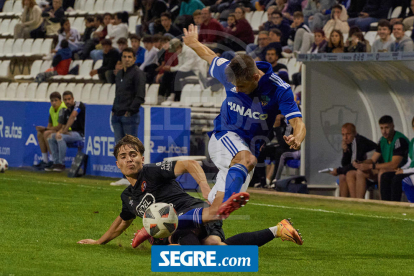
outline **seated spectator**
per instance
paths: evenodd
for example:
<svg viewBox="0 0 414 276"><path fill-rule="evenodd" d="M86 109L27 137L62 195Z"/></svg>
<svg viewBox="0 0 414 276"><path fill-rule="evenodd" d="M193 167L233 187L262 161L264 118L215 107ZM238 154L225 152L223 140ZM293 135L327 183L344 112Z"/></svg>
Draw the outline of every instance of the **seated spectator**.
<svg viewBox="0 0 414 276"><path fill-rule="evenodd" d="M274 11L276 12L273 12L270 18L271 19L271 23L266 22L264 25L264 30L268 30L269 31L272 29L276 28L280 30L282 34L281 38L281 42L282 46L286 46L291 30L291 28L287 21L283 20L283 16L280 12Z"/></svg>
<svg viewBox="0 0 414 276"><path fill-rule="evenodd" d="M276 10L276 6L271 6L266 10L268 21L264 22L263 24L259 26L259 31L266 30L265 27L266 24L272 24L272 13ZM266 29L269 31L270 29L271 28ZM258 3L257 1L256 3Z"/></svg>
<svg viewBox="0 0 414 276"><path fill-rule="evenodd" d="M145 56L145 52L146 52L145 48L141 47L140 44L140 38L135 34L134 34L130 36L131 43L131 47L135 52L136 59L135 63L138 67L139 66L144 62Z"/></svg>
<svg viewBox="0 0 414 276"><path fill-rule="evenodd" d="M386 115L380 118L379 123L382 136L372 157L364 161L360 162L353 161L352 165L358 170L347 172L347 182L349 188L355 189L357 198L364 198L366 191L366 184L367 178L374 182L378 181L379 188L381 192L381 198L384 200L390 200L392 195L396 196L396 187L390 187L388 178L384 177L384 187L382 175L387 172L392 172L406 163L408 154L409 142L406 136L399 132L394 130L393 120L391 116ZM401 198L401 193L399 195Z"/></svg>
<svg viewBox="0 0 414 276"><path fill-rule="evenodd" d="M328 43L328 45L326 48L326 53L343 53L344 51L344 44L342 32L338 30L333 30L331 33Z"/></svg>
<svg viewBox="0 0 414 276"><path fill-rule="evenodd" d="M95 38L95 32L96 34L97 30L102 30L103 21L103 17L100 15L96 15L93 19L93 23L89 23L89 27L88 31L86 30L84 31L89 33L87 34L84 33L83 38L84 44L81 50L77 53L78 57L74 59L81 59L83 60L89 58L90 54L91 51L95 49L96 45L102 40L97 36L97 34ZM76 53L74 56L76 57Z"/></svg>
<svg viewBox="0 0 414 276"><path fill-rule="evenodd" d="M376 143L361 135L357 133L355 125L351 123L347 123L342 126L342 154L341 167L335 168L330 174L334 176L339 176L340 197L347 197L351 196L352 198L356 198L356 191L355 186L349 186L347 182L347 174L350 170L354 172L349 174L352 175L356 170L351 163L354 161L361 162L367 160L367 153L372 151L376 149Z"/></svg>
<svg viewBox="0 0 414 276"><path fill-rule="evenodd" d="M91 38L92 33L98 28L100 24L100 22L97 22L94 17L90 16L89 16L85 18L85 29L81 41L85 43L87 41ZM97 27L96 24L97 23L99 24Z"/></svg>
<svg viewBox="0 0 414 276"><path fill-rule="evenodd" d="M392 29L391 25L388 20L384 19L381 19L378 24L378 35L380 38L374 41L372 48L372 52L387 52L389 49L391 44L394 40L391 36Z"/></svg>
<svg viewBox="0 0 414 276"><path fill-rule="evenodd" d="M162 0L148 0L150 1L141 2L143 3L143 7L142 11L143 15L141 19L141 24L136 26L136 33L137 35L142 36L145 34L155 34L155 21L159 20L161 16L161 14L169 10L166 2Z"/></svg>
<svg viewBox="0 0 414 276"><path fill-rule="evenodd" d="M404 29L404 25L401 23L395 23L393 26L393 34L395 38L395 41L390 44L389 49L390 52L413 52L414 48L413 40L405 35Z"/></svg>
<svg viewBox="0 0 414 276"><path fill-rule="evenodd" d="M42 17L44 17L48 18L50 22L55 23L59 23L63 20L65 13L64 15L64 10L62 6L62 0L53 0L52 5L52 6L44 10L42 14Z"/></svg>
<svg viewBox="0 0 414 276"><path fill-rule="evenodd" d="M280 56L282 52L282 46L281 42L282 34L280 30L276 28L269 30L269 37L270 43L269 43L258 57L261 61L265 60L265 57L267 50L272 48L275 49L279 57L281 57Z"/></svg>
<svg viewBox="0 0 414 276"><path fill-rule="evenodd" d="M412 139L409 144L408 159L407 163L403 166L399 168L394 172L388 172L383 174L381 180L381 195L383 200L400 201L402 192L404 190L409 202L414 202L414 195L413 184L412 179L414 178L409 176L414 175L414 149L413 147L414 143L414 139ZM414 131L414 117L412 120L412 127ZM384 196L382 196L382 191L384 191Z"/></svg>
<svg viewBox="0 0 414 276"><path fill-rule="evenodd" d="M27 39L31 37L31 32L34 31L34 33L42 26L43 20L42 16L42 11L38 5L37 5L35 0L23 0L22 3L23 8L23 12L20 18L21 22L17 23L14 28L14 39L21 38ZM35 36L31 38L36 38Z"/></svg>
<svg viewBox="0 0 414 276"><path fill-rule="evenodd" d="M110 24L113 19L113 18L112 14L108 13L105 13L103 16L103 20L101 20L101 16L99 15L98 14L95 18L95 26L98 26L96 30L91 34L92 38L99 40L99 42L103 40L107 36L108 32L107 26Z"/></svg>
<svg viewBox="0 0 414 276"><path fill-rule="evenodd" d="M233 13L229 14L229 15L227 19L227 28L226 26L225 31L228 30L230 30L234 28L237 22L236 18L234 13Z"/></svg>
<svg viewBox="0 0 414 276"><path fill-rule="evenodd" d="M310 53L314 54L318 53L322 53L326 52L326 48L328 43L326 40L325 34L323 30L316 30L314 33L314 42L311 47L310 52Z"/></svg>
<svg viewBox="0 0 414 276"><path fill-rule="evenodd" d="M48 156L48 152L51 153L48 142L48 139L52 133L56 133L58 131L62 128L61 119L64 115L64 111L66 110L66 105L62 102L62 98L60 92L54 92L49 95L51 106L49 112L49 116L48 123L46 127L42 126L36 126L37 135L37 139L42 155L42 161L34 167L42 169L53 166L53 156Z"/></svg>
<svg viewBox="0 0 414 276"><path fill-rule="evenodd" d="M175 22L177 26L181 29L185 28L190 24L192 23L193 15L193 14L196 10L200 10L204 8L205 8L205 6L201 1L197 0L182 0L180 8L179 16L177 18Z"/></svg>
<svg viewBox="0 0 414 276"><path fill-rule="evenodd" d="M69 48L70 48L72 52L78 51L79 49L80 43L79 45L80 39L80 35L78 31L74 28L71 28L71 25L69 20L67 19L63 19L60 24L61 24L61 28L58 33L58 42L55 48L55 52L61 48L61 41L66 40L69 44Z"/></svg>
<svg viewBox="0 0 414 276"><path fill-rule="evenodd" d="M175 66L164 65L162 69L166 72L171 72L174 74L169 74L170 78L166 78L166 74L162 79L159 91L159 95L165 95L163 90L165 89L170 92L170 98L174 97L174 101L180 101L181 93L183 87L183 83L181 80L188 76L196 75L197 77L199 73L206 75L205 68L206 64L193 50L185 45L179 40L179 39L175 38L170 41L170 46L168 51L171 53L176 53L178 58L178 64ZM167 86L170 86L168 90Z"/></svg>
<svg viewBox="0 0 414 276"><path fill-rule="evenodd" d="M308 26L304 24L304 20L303 13L298 11L293 14L293 22L291 26L291 30L289 38L290 42L289 40L288 44L292 45L288 48L292 48L293 52L306 53L308 52L313 42L313 37L310 30Z"/></svg>
<svg viewBox="0 0 414 276"><path fill-rule="evenodd" d="M275 12L276 11L281 12L285 9L287 4L287 0L271 0L268 5L270 4L271 5L276 4Z"/></svg>
<svg viewBox="0 0 414 276"><path fill-rule="evenodd" d="M110 83L114 83L114 72L115 67L120 59L120 54L118 50L112 47L112 41L108 39L104 39L101 43L103 48L103 60L102 65L99 69L95 69L90 72L90 76L92 77L97 74L99 75L99 79L104 82Z"/></svg>
<svg viewBox="0 0 414 276"><path fill-rule="evenodd" d="M161 22L163 29L162 34L169 34L174 37L178 37L182 35L182 31L174 24L172 24L171 14L169 12L165 12L161 14Z"/></svg>
<svg viewBox="0 0 414 276"><path fill-rule="evenodd" d="M327 22L323 28L323 32L324 31L326 36L329 37L332 30L339 30L344 34L349 32L348 17L346 9L341 5L336 5L332 7L331 19L327 21Z"/></svg>
<svg viewBox="0 0 414 276"><path fill-rule="evenodd" d="M249 44L254 42L254 34L251 26L245 18L245 11L243 7L239 7L235 9L235 16L237 21L235 27L229 30L227 28L226 31L230 36L226 44L233 50L237 52L237 51L241 51L245 50L245 45Z"/></svg>
<svg viewBox="0 0 414 276"><path fill-rule="evenodd" d="M355 32L357 33L353 33L351 37L351 41L348 46L344 48L344 52L367 52L366 47L365 40L363 35L362 32Z"/></svg>
<svg viewBox="0 0 414 276"><path fill-rule="evenodd" d="M117 47L116 46L118 39L123 38L128 38L129 34L128 24L128 20L127 16L125 16L123 12L118 12L117 14L116 12L114 19L111 23L107 25L108 35L107 33L107 38L111 39L113 44L113 47Z"/></svg>
<svg viewBox="0 0 414 276"><path fill-rule="evenodd" d="M66 90L63 94L63 101L67 107L64 111L64 115L59 117L58 121L63 127L55 133L52 133L47 140L52 154L54 163L53 166L44 168L47 171L52 171L61 172L65 170L65 163L64 165L67 147L67 143L72 143L83 140L85 129L85 105L81 102L75 101L72 92Z"/></svg>
<svg viewBox="0 0 414 276"><path fill-rule="evenodd" d="M304 21L310 28L312 32L317 29L322 29L323 27L330 18L331 12L331 8L336 4L336 0L308 0L305 8L303 9Z"/></svg>
<svg viewBox="0 0 414 276"><path fill-rule="evenodd" d="M273 48L269 48L266 52L266 55L265 60L272 65L273 72L279 75L280 78L284 81L288 83L289 83L289 79L288 70L287 66L278 62L278 61L280 57L280 52Z"/></svg>
<svg viewBox="0 0 414 276"><path fill-rule="evenodd" d="M391 18L390 20L390 24L392 25L398 22L402 22L404 25L404 29L408 30L413 26L414 20L413 14L412 7L410 6L414 5L414 1L408 0L400 0L393 2L393 7L392 5L393 11L397 6L401 6L401 11L397 18ZM406 19L412 17L413 17L413 18L406 21ZM407 23L411 23L412 24L407 24Z"/></svg>
<svg viewBox="0 0 414 276"><path fill-rule="evenodd" d="M144 48L146 49L144 57L144 61L140 66L139 68L146 73L147 79L147 83L152 83L156 74L155 70L158 66L157 54L159 50L159 49L154 46L153 36L146 36L143 38Z"/></svg>
<svg viewBox="0 0 414 276"><path fill-rule="evenodd" d="M366 4L360 13L357 18L353 18L347 19L350 27L354 26L358 26L363 32L369 31L371 23L377 22L381 19L387 18L388 12L392 6L392 0L367 0Z"/></svg>
<svg viewBox="0 0 414 276"><path fill-rule="evenodd" d="M338 4L341 4L347 8L347 11L349 18L356 18L360 15L366 4L367 0L350 0L348 3L348 5L346 5L346 1L343 1Z"/></svg>
<svg viewBox="0 0 414 276"><path fill-rule="evenodd" d="M414 0L411 0L410 3L409 11L410 12L406 13L406 9L403 5L400 17L403 21L402 21L404 25L404 29L409 30L413 27L414 23Z"/></svg>
<svg viewBox="0 0 414 276"><path fill-rule="evenodd" d="M211 13L209 9L210 8L203 8L201 12L202 22L200 26L199 33L199 38L198 38L201 43L215 43L222 39L223 38L224 28L217 20L211 17Z"/></svg>
<svg viewBox="0 0 414 276"><path fill-rule="evenodd" d="M174 93L174 97L171 97L170 101L174 101L175 94L174 91L171 91L171 86L170 81L171 79L171 83L175 73L171 72L172 71L165 72L163 69L164 66L168 66L172 67L177 65L178 61L177 54L169 51L171 38L167 37L163 37L161 43L162 47L158 54L159 57L158 62L161 65L157 69L158 73L155 80L156 83L159 83L164 86L158 90L162 93L158 95L158 104L160 104L166 100L166 97L169 97L171 93ZM167 81L162 82L163 78L167 78Z"/></svg>
<svg viewBox="0 0 414 276"><path fill-rule="evenodd" d="M46 81L50 78L56 75L67 75L69 71L69 69L72 59L72 51L70 50L68 41L65 39L61 41L61 47L56 53L53 58L52 64L52 68L48 69L46 72L42 72L37 75L35 79L35 81L39 83L42 82Z"/></svg>
<svg viewBox="0 0 414 276"><path fill-rule="evenodd" d="M267 31L260 31L258 37L258 44L251 44L247 45L246 49L246 53L254 59L259 60L262 55L266 55L267 54L263 52L269 44L270 42L269 36L269 32Z"/></svg>
<svg viewBox="0 0 414 276"><path fill-rule="evenodd" d="M283 11L282 12L283 17L290 23L292 23L294 19L294 13L298 11L302 12L305 4L306 6L306 1L304 0L288 0Z"/></svg>

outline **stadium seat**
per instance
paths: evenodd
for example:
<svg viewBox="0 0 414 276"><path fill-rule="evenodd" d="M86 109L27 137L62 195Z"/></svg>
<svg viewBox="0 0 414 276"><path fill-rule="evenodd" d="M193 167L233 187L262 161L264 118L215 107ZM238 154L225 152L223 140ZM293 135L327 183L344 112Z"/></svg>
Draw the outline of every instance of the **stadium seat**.
<svg viewBox="0 0 414 276"><path fill-rule="evenodd" d="M15 1L13 7L13 12L15 16L20 16L22 14L23 10L22 1Z"/></svg>
<svg viewBox="0 0 414 276"><path fill-rule="evenodd" d="M47 91L47 95L48 97L51 93L56 92L59 85L59 83L50 83L50 84Z"/></svg>
<svg viewBox="0 0 414 276"><path fill-rule="evenodd" d="M85 26L84 21L85 21L83 17L77 17L74 22L74 23L72 27L76 29L79 33L80 34L82 35L84 32Z"/></svg>
<svg viewBox="0 0 414 276"><path fill-rule="evenodd" d="M45 101L49 101L49 94L47 92L49 83L40 83L37 88L35 96L35 100L38 101L44 102Z"/></svg>
<svg viewBox="0 0 414 276"><path fill-rule="evenodd" d="M124 0L114 0L113 8L113 12L118 12L123 11Z"/></svg>
<svg viewBox="0 0 414 276"><path fill-rule="evenodd" d="M52 77L51 79L54 81L67 81L75 79L76 75L66 74L68 75L57 75ZM78 65L81 66L81 65L83 61L81 60L74 60L76 61L72 61L69 67L69 70L73 69L74 67Z"/></svg>
<svg viewBox="0 0 414 276"><path fill-rule="evenodd" d="M258 30L260 25L261 25L261 22L263 15L264 12L262 11L255 11L253 14L251 19L250 22L251 25L253 30L256 31Z"/></svg>
<svg viewBox="0 0 414 276"><path fill-rule="evenodd" d="M171 104L172 107L179 106L188 107L192 105L192 103L197 102L195 103L200 102L201 89L199 84L193 85L189 84L191 85L185 85L182 91L180 102L175 102Z"/></svg>
<svg viewBox="0 0 414 276"><path fill-rule="evenodd" d="M93 11L94 9L94 13L102 13L100 14L104 13L104 5L105 1L103 0L97 0L95 3L94 7Z"/></svg>
<svg viewBox="0 0 414 276"><path fill-rule="evenodd" d="M40 72L44 72L48 69L52 67L52 60L45 60L42 64L40 71Z"/></svg>
<svg viewBox="0 0 414 276"><path fill-rule="evenodd" d="M251 18L252 18L254 12L246 12L245 15L245 19L250 23L251 22Z"/></svg>
<svg viewBox="0 0 414 276"><path fill-rule="evenodd" d="M100 89L99 98L97 103L102 104L106 104L107 102L109 92L111 88L112 84L107 83L107 84L102 85L102 88Z"/></svg>
<svg viewBox="0 0 414 276"><path fill-rule="evenodd" d="M0 53L4 52L3 51L6 40L7 39L0 39Z"/></svg>
<svg viewBox="0 0 414 276"><path fill-rule="evenodd" d="M38 85L38 83L34 82L31 83L30 82L26 90L26 100L29 101L34 101L35 99L36 92Z"/></svg>
<svg viewBox="0 0 414 276"><path fill-rule="evenodd" d="M117 85L113 84L110 89L109 92L107 102L109 104L113 104L115 98L116 86Z"/></svg>
<svg viewBox="0 0 414 276"><path fill-rule="evenodd" d="M129 13L134 13L134 0L124 0L123 7L122 11L127 11Z"/></svg>
<svg viewBox="0 0 414 276"><path fill-rule="evenodd" d="M24 39L16 39L14 42L12 49L12 53L7 54L6 57L12 57L16 54L20 54L22 52L22 48L24 41Z"/></svg>
<svg viewBox="0 0 414 276"><path fill-rule="evenodd" d="M42 44L42 45L41 49L40 54L44 55L48 55L50 54L52 49L53 39L45 39ZM32 47L33 49L33 46Z"/></svg>
<svg viewBox="0 0 414 276"><path fill-rule="evenodd" d="M0 67L0 77L2 77L6 78L10 76L10 72L9 67L11 61L9 60L5 60L1 62Z"/></svg>
<svg viewBox="0 0 414 276"><path fill-rule="evenodd" d="M67 84L64 92L67 91L69 91L73 93L76 85L76 83L72 82L68 83Z"/></svg>
<svg viewBox="0 0 414 276"><path fill-rule="evenodd" d="M88 102L88 103L97 104L99 103L99 99L100 93L102 86L102 84L94 84L93 88L92 88Z"/></svg>
<svg viewBox="0 0 414 276"><path fill-rule="evenodd" d="M12 54L13 50L14 39L7 39L3 47L3 51L0 54L0 58L3 58L7 56L8 55Z"/></svg>
<svg viewBox="0 0 414 276"><path fill-rule="evenodd" d="M15 57L32 56L31 51L34 40L35 39L25 39L22 45L20 53L13 50L14 55Z"/></svg>
<svg viewBox="0 0 414 276"><path fill-rule="evenodd" d="M391 15L390 19L394 18L398 18L398 17L400 14L402 10L402 7L400 6L396 6L398 7L395 7L391 14Z"/></svg>
<svg viewBox="0 0 414 276"><path fill-rule="evenodd" d="M80 101L81 99L82 92L84 85L83 83L77 83L72 91L72 92L74 96L75 100Z"/></svg>
<svg viewBox="0 0 414 276"><path fill-rule="evenodd" d="M34 79L39 72L40 72L41 66L43 61L41 60L35 60L32 64L30 71L30 75L18 75L13 78L16 80L25 80Z"/></svg>
<svg viewBox="0 0 414 276"><path fill-rule="evenodd" d="M9 100L14 100L16 98L16 94L17 88L19 84L20 83L13 82L15 83L10 83L8 87L7 86L6 95L6 99Z"/></svg>
<svg viewBox="0 0 414 276"><path fill-rule="evenodd" d="M93 60L89 59L91 60L84 60L82 64L80 65L79 72L78 76L75 77L76 80L89 79L90 79L90 75L89 74L92 69L93 65Z"/></svg>
<svg viewBox="0 0 414 276"><path fill-rule="evenodd" d="M5 19L1 22L0 29L0 34L4 36L8 35L8 28L11 21L10 19Z"/></svg>
<svg viewBox="0 0 414 276"><path fill-rule="evenodd" d="M90 14L93 13L94 13L95 9L94 11L95 4L95 0L87 0L86 2L85 0L85 5L83 11L84 11Z"/></svg>
<svg viewBox="0 0 414 276"><path fill-rule="evenodd" d="M169 102L167 101L162 103L161 105L164 106L170 106L174 107L185 106L185 103L190 101L186 98L189 98L194 87L194 84L187 84L183 87L181 95L180 100L179 102Z"/></svg>
<svg viewBox="0 0 414 276"><path fill-rule="evenodd" d="M261 24L259 25L261 25L268 21L268 16L267 12L264 12L261 20Z"/></svg>
<svg viewBox="0 0 414 276"><path fill-rule="evenodd" d="M65 93L66 89L67 83L60 83L56 89L56 91L60 93L61 94L63 94L64 91Z"/></svg>
<svg viewBox="0 0 414 276"><path fill-rule="evenodd" d="M86 84L83 88L81 96L81 101L85 103L89 103L89 102L91 95L91 91L93 87L93 84L91 83L87 83L89 84Z"/></svg>
<svg viewBox="0 0 414 276"><path fill-rule="evenodd" d="M278 63L282 64L287 65L289 60L286 58L280 58L278 61Z"/></svg>
<svg viewBox="0 0 414 276"><path fill-rule="evenodd" d="M109 12L113 13L114 11L113 7L114 5L114 0L106 0L104 6L104 10L105 12Z"/></svg>
<svg viewBox="0 0 414 276"><path fill-rule="evenodd" d="M219 90L220 91L214 92L212 94L214 102L214 107L219 108L223 105L222 104L226 97L227 96L224 87Z"/></svg>
<svg viewBox="0 0 414 276"><path fill-rule="evenodd" d="M0 84L0 100L2 100L6 98L6 94L7 88L9 84L8 82L3 82L1 83Z"/></svg>
<svg viewBox="0 0 414 276"><path fill-rule="evenodd" d="M292 79L292 75L295 73L298 73L301 65L301 62L297 62L296 58L291 58L288 63L287 65L289 77L289 79Z"/></svg>
<svg viewBox="0 0 414 276"><path fill-rule="evenodd" d="M44 40L42 39L35 39L31 47L31 49L30 53L34 55L39 54L40 56L41 52L41 49L43 45Z"/></svg>
<svg viewBox="0 0 414 276"><path fill-rule="evenodd" d="M13 14L13 7L14 1L12 0L7 0L4 4L3 8L3 12L2 12L3 14L8 16Z"/></svg>
<svg viewBox="0 0 414 276"><path fill-rule="evenodd" d="M145 104L152 105L157 105L158 101L158 98L159 84L153 84L146 89L146 91Z"/></svg>
<svg viewBox="0 0 414 276"><path fill-rule="evenodd" d="M129 19L129 31L131 34L135 34L136 33L136 29L135 28L137 24L138 16L130 16Z"/></svg>
<svg viewBox="0 0 414 276"><path fill-rule="evenodd" d="M212 94L210 86L201 92L200 101L198 102L193 102L192 105L194 107L213 107L214 105L214 103L212 101Z"/></svg>
<svg viewBox="0 0 414 276"><path fill-rule="evenodd" d="M369 31L365 34L364 38L368 41L369 41L370 45L372 46L374 42L375 41L377 36L377 32L373 31Z"/></svg>
<svg viewBox="0 0 414 276"><path fill-rule="evenodd" d="M14 36L12 35L14 35L14 31L15 25L21 20L17 19L13 19L13 21L12 19L8 27L8 35Z"/></svg>
<svg viewBox="0 0 414 276"><path fill-rule="evenodd" d="M28 83L20 83L17 88L16 93L16 97L15 95L16 100L21 101L25 101L27 100L26 95L27 91Z"/></svg>

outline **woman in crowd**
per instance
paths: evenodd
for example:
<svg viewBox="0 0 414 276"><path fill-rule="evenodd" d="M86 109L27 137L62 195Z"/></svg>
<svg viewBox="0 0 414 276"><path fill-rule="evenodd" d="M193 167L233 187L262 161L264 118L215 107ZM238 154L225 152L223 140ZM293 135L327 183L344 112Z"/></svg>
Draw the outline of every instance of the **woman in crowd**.
<svg viewBox="0 0 414 276"><path fill-rule="evenodd" d="M36 4L35 0L22 0L23 12L21 18L21 22L16 24L14 30L14 39L21 38L31 38L31 32L41 27L43 22L42 11L40 7Z"/></svg>
<svg viewBox="0 0 414 276"><path fill-rule="evenodd" d="M254 42L254 34L251 26L245 18L245 11L243 7L237 7L234 14L237 22L234 27L226 30L229 35L228 40L229 47L236 52L245 50L246 45Z"/></svg>
<svg viewBox="0 0 414 276"><path fill-rule="evenodd" d="M333 30L331 33L326 50L327 53L343 53L344 51L344 46L343 35L341 31L337 30Z"/></svg>
<svg viewBox="0 0 414 276"><path fill-rule="evenodd" d="M76 52L79 48L79 43L80 37L79 33L76 29L72 28L71 27L70 21L67 19L63 19L61 22L61 28L58 33L58 42L55 49L56 51L60 49L61 47L61 41L65 39L67 40L69 44L69 48L70 48L72 52Z"/></svg>
<svg viewBox="0 0 414 276"><path fill-rule="evenodd" d="M316 30L314 33L314 43L312 44L311 49L309 53L315 54L316 53L325 53L328 42L326 40L325 34L323 30Z"/></svg>
<svg viewBox="0 0 414 276"><path fill-rule="evenodd" d="M45 10L42 14L43 17L47 17L53 23L59 23L64 17L64 11L62 6L63 2L62 1L64 0L53 0L52 5L51 7Z"/></svg>
<svg viewBox="0 0 414 276"><path fill-rule="evenodd" d="M345 47L345 52L366 52L366 46L364 37L362 33L363 32L355 32L351 37L351 42L350 40L349 46Z"/></svg>

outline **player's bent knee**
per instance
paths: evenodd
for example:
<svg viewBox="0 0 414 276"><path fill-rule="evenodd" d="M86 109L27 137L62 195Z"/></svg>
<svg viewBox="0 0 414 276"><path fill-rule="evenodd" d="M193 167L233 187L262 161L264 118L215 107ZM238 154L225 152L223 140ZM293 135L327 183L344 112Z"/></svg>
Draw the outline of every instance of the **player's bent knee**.
<svg viewBox="0 0 414 276"><path fill-rule="evenodd" d="M226 245L221 241L220 237L216 236L212 235L214 236L209 236L203 241L203 245Z"/></svg>

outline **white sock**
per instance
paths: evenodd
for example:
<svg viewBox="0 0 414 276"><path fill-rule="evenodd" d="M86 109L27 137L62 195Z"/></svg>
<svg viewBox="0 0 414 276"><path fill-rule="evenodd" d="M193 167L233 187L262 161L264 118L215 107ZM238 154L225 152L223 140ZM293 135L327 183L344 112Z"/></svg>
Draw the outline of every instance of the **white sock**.
<svg viewBox="0 0 414 276"><path fill-rule="evenodd" d="M43 162L48 163L48 154L46 153L42 153L42 158Z"/></svg>
<svg viewBox="0 0 414 276"><path fill-rule="evenodd" d="M266 178L266 183L268 186L271 182L271 180Z"/></svg>
<svg viewBox="0 0 414 276"><path fill-rule="evenodd" d="M52 163L54 161L53 158L53 156L51 155L49 155L49 159Z"/></svg>
<svg viewBox="0 0 414 276"><path fill-rule="evenodd" d="M273 233L276 238L277 236L277 231L278 227L276 226L272 227L270 227L269 230Z"/></svg>

